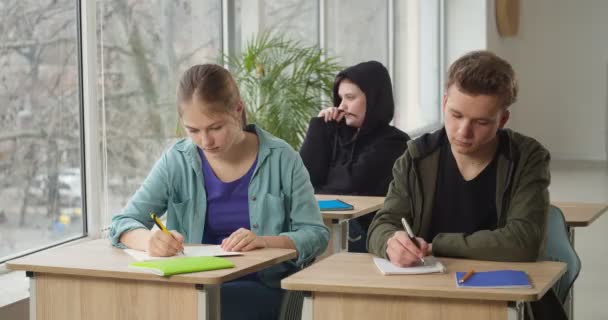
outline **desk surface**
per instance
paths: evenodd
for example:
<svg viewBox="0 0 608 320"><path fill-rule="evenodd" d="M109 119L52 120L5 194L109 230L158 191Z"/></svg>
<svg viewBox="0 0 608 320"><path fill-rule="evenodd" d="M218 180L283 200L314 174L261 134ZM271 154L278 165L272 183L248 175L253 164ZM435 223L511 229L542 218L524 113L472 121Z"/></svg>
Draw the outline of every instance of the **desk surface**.
<svg viewBox="0 0 608 320"><path fill-rule="evenodd" d="M109 240L102 239L89 241L42 251L7 263L8 269L30 271L44 273L76 275L109 278L116 278L138 280L167 281L179 283L208 284L218 284L238 278L245 275L296 257L296 250L286 249L264 249L247 252L242 256L234 256L225 258L235 263L235 268L226 269L162 277L150 273L129 269L127 265L135 260L120 249L111 246Z"/></svg>
<svg viewBox="0 0 608 320"><path fill-rule="evenodd" d="M608 211L608 203L593 203L571 202L555 202L551 203L561 209L568 225L572 227L581 227L588 226L606 211Z"/></svg>
<svg viewBox="0 0 608 320"><path fill-rule="evenodd" d="M303 270L283 280L281 284L283 289L322 292L407 296L453 298L510 301L534 301L540 299L565 271L567 266L563 263L546 261L531 263L512 263L440 258L449 272L443 274L407 275L382 275L373 262L372 255L359 253L338 253L318 262ZM513 269L526 271L534 287L530 289L489 289L457 288L455 281L455 271L467 271L472 268L477 271L483 271L505 269Z"/></svg>
<svg viewBox="0 0 608 320"><path fill-rule="evenodd" d="M379 210L382 206L384 202L384 197L360 196L334 195L316 195L317 200L324 200L339 199L354 206L354 210L338 211L323 211L321 212L324 219L353 219L366 214Z"/></svg>

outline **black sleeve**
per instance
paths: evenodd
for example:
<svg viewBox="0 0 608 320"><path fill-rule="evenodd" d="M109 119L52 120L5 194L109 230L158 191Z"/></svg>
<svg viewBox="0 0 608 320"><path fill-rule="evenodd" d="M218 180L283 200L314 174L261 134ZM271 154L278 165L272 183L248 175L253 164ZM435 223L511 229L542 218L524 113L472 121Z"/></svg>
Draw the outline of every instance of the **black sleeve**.
<svg viewBox="0 0 608 320"><path fill-rule="evenodd" d="M310 121L307 133L299 152L305 166L309 173L312 185L316 191L325 184L327 178L331 157L331 140L332 142L329 126L325 123L323 118L319 117L315 117Z"/></svg>

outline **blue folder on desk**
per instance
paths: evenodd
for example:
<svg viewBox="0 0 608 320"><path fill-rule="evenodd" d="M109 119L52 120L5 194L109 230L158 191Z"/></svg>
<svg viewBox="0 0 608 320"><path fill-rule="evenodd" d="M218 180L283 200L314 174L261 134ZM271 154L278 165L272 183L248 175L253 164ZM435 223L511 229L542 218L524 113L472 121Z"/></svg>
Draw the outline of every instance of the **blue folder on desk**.
<svg viewBox="0 0 608 320"><path fill-rule="evenodd" d="M353 206L347 203L340 200L334 199L332 200L318 200L318 203L321 211L336 211L353 210L354 208Z"/></svg>
<svg viewBox="0 0 608 320"><path fill-rule="evenodd" d="M498 270L496 271L476 272L462 283L459 282L467 272L456 272L456 283L458 287L465 288L532 288L527 274L523 271L513 270Z"/></svg>

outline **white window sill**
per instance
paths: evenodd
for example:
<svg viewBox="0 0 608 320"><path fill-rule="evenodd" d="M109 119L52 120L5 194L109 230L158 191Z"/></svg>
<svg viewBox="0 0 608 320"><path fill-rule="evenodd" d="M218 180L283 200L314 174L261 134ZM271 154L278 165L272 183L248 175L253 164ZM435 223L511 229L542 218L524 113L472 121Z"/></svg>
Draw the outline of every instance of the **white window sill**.
<svg viewBox="0 0 608 320"><path fill-rule="evenodd" d="M6 306L17 302L24 299L29 298L29 278L25 275L25 271L13 271L8 269L5 264L0 264L0 309ZM93 240L89 237L85 237L59 245L61 246L72 245L73 244Z"/></svg>
<svg viewBox="0 0 608 320"><path fill-rule="evenodd" d="M24 271L11 271L6 269L4 265L0 265L0 308L17 302L24 299L29 298L29 280L26 276Z"/></svg>

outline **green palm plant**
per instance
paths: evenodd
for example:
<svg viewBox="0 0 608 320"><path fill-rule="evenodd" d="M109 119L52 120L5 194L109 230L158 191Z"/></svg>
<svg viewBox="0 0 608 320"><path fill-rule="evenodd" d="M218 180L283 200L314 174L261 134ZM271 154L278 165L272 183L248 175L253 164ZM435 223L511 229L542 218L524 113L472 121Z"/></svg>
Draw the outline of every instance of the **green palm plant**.
<svg viewBox="0 0 608 320"><path fill-rule="evenodd" d="M248 122L256 124L278 137L286 141L297 150L300 146L307 129L308 121L330 100L334 77L341 68L333 58L324 57L324 52L316 46L307 46L297 41L287 39L282 35L267 33L262 33L249 41L241 54L235 56L223 55L223 62L229 68L238 84L242 98L247 108Z"/></svg>

